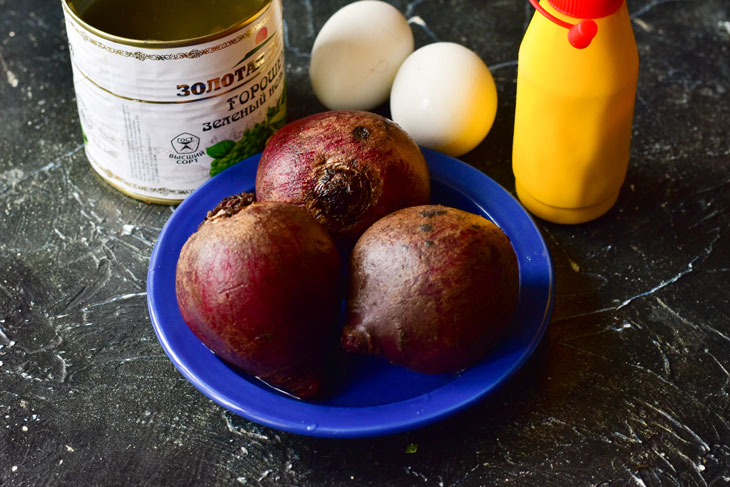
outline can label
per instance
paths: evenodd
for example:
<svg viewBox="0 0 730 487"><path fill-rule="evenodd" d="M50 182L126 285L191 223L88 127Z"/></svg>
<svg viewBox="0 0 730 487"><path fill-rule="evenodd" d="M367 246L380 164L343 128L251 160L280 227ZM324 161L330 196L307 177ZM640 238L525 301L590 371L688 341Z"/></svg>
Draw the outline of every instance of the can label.
<svg viewBox="0 0 730 487"><path fill-rule="evenodd" d="M274 0L254 20L233 33L204 43L179 47L139 47L112 41L95 34L78 21L63 2L78 107L86 154L93 168L112 185L137 198L163 202L181 201L210 177L241 160L262 150L265 142L285 121L286 107L285 92L281 0Z"/></svg>

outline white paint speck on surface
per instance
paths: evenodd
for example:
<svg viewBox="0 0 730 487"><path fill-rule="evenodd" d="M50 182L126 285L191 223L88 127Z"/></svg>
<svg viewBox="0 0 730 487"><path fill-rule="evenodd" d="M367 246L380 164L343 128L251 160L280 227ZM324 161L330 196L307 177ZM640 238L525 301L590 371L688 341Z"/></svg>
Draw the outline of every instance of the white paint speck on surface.
<svg viewBox="0 0 730 487"><path fill-rule="evenodd" d="M633 18L632 20L645 31L650 33L654 31L654 27L639 18Z"/></svg>
<svg viewBox="0 0 730 487"><path fill-rule="evenodd" d="M419 25L423 27L427 25L425 21L419 16L414 16L408 19L408 23L411 23Z"/></svg>
<svg viewBox="0 0 730 487"><path fill-rule="evenodd" d="M10 70L1 54L0 57L0 65L6 73L7 82L14 88L18 86L19 82L17 78L14 73Z"/></svg>

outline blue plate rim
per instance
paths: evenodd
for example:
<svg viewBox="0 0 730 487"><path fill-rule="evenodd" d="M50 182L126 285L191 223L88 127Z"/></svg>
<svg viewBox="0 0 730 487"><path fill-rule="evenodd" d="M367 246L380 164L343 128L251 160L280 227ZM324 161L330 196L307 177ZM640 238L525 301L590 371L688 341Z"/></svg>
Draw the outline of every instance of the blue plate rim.
<svg viewBox="0 0 730 487"><path fill-rule="evenodd" d="M422 148L434 180L460 191L467 185L471 189L480 188L491 193L490 197L501 203L484 205L479 194L465 196L491 219L504 228L514 223L532 233L533 251L530 260L538 266L535 271L544 288L540 289L543 305L534 315L541 315L538 322L532 324L534 332L521 350L519 357L504 368L485 386L479 384L480 365L468 369L443 386L421 395L404 400L371 406L346 407L315 404L273 393L254 383L241 379L241 388L246 394L243 404L239 393L234 399L228 391L223 391L204 376L206 371L198 370L189 357L180 355L171 340L174 332L167 317L159 313L162 308L158 295L165 283L163 273L157 271L176 221L198 202L199 197L217 186L219 178L231 177L236 172L254 176L259 154L246 159L203 184L177 207L159 234L151 255L147 278L148 311L157 337L163 349L179 372L197 389L220 406L254 422L279 430L313 437L354 438L379 436L398 433L425 426L464 410L503 385L530 357L543 337L549 323L553 308L555 291L553 266L547 246L532 218L512 195L481 171L457 159L427 148ZM213 354L200 344L201 353ZM504 213L510 213L511 217L508 222ZM227 195L219 194L218 200ZM520 261L522 279L522 255Z"/></svg>

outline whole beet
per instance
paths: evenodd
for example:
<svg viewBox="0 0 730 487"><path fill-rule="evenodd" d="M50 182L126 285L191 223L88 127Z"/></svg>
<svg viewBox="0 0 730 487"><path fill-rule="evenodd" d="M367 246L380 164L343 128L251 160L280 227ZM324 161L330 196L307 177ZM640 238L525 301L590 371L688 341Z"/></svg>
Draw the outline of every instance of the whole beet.
<svg viewBox="0 0 730 487"><path fill-rule="evenodd" d="M423 373L448 373L458 371L474 364L483 358L505 332L518 298L519 280L517 259L508 238L497 226L483 217L459 210L438 205L427 205L400 210L379 220L365 232L355 245L351 258L347 310L347 322L341 340L345 351L381 355L391 362Z"/></svg>
<svg viewBox="0 0 730 487"><path fill-rule="evenodd" d="M338 241L353 243L376 220L397 209L427 203L430 195L429 171L422 153L414 141L395 123L374 113L354 111L330 111L313 115L293 122L280 129L269 141L260 159L256 179L256 196L259 201L282 201L304 207Z"/></svg>
<svg viewBox="0 0 730 487"><path fill-rule="evenodd" d="M223 200L182 247L176 269L176 288L178 305L183 318L193 333L219 357L276 387L303 398L316 395L322 390L326 358L336 349L338 329L336 320L341 303L339 255L331 238L307 212L295 206L276 202L253 203L253 194L242 194Z"/></svg>

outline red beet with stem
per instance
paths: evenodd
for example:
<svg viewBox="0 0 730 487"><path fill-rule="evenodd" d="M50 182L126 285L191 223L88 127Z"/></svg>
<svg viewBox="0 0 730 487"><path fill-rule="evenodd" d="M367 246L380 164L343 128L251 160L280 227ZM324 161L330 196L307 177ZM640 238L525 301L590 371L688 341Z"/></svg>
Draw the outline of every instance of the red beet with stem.
<svg viewBox="0 0 730 487"><path fill-rule="evenodd" d="M339 255L332 239L307 212L293 205L275 202L252 203L253 195L242 194L225 199L207 218L183 246L177 265L176 286L178 304L183 318L193 333L220 358L276 387L303 398L315 396L322 390L327 360L336 349L338 330L337 318L341 303L341 276Z"/></svg>
<svg viewBox="0 0 730 487"><path fill-rule="evenodd" d="M414 141L400 127L390 120L374 113L353 111L330 111L313 115L293 122L280 129L269 141L260 159L256 180L256 193L258 201L282 201L304 207L338 241L353 243L376 220L397 209L427 203L430 195L429 171L422 153Z"/></svg>
<svg viewBox="0 0 730 487"><path fill-rule="evenodd" d="M423 373L454 373L480 361L505 333L518 298L519 279L517 258L507 236L494 224L481 216L438 205L427 205L399 210L378 221L365 232L355 245L351 258L347 310L347 321L342 338L343 349L351 352L380 355L392 362Z"/></svg>

